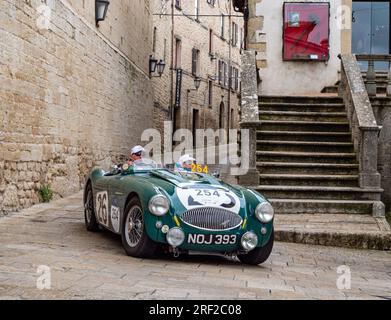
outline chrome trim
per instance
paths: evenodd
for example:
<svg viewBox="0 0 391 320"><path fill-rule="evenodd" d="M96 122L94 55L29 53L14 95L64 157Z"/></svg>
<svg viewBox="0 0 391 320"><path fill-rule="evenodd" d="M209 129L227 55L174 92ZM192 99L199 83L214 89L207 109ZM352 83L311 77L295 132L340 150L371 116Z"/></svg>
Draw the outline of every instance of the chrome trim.
<svg viewBox="0 0 391 320"><path fill-rule="evenodd" d="M191 209L187 211L180 216L181 221L190 226L201 230L210 231L226 231L234 229L239 227L242 225L243 221L242 217L238 214L237 214L225 209L212 207L201 207L199 208ZM228 227L224 227L223 223L224 224L228 224Z"/></svg>

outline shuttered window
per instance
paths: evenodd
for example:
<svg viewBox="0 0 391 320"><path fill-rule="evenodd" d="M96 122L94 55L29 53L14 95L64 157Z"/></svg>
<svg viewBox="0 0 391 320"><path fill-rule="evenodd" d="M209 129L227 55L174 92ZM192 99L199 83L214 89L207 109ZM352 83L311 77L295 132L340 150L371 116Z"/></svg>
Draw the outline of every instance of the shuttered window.
<svg viewBox="0 0 391 320"><path fill-rule="evenodd" d="M194 48L192 50L192 75L197 76L199 72L199 50Z"/></svg>

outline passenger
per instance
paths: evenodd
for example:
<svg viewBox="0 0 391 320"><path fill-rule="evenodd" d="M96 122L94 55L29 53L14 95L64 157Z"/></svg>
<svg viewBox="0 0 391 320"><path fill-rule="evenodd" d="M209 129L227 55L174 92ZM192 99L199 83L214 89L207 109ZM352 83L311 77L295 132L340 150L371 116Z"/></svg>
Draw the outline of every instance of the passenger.
<svg viewBox="0 0 391 320"><path fill-rule="evenodd" d="M188 154L184 154L186 155L181 156L175 164L175 166L174 171L178 172L182 172L187 171L185 172L190 172L192 171L192 167L196 162L196 160Z"/></svg>
<svg viewBox="0 0 391 320"><path fill-rule="evenodd" d="M131 150L128 161L128 165L131 166L133 165L135 161L140 160L142 159L143 153L145 150L142 146L138 145L134 147Z"/></svg>

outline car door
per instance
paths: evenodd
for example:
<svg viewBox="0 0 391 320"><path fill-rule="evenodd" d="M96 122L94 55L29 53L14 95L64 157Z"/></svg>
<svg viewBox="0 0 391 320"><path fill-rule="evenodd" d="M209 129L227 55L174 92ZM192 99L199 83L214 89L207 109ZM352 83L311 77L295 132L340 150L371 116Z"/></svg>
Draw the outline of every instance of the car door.
<svg viewBox="0 0 391 320"><path fill-rule="evenodd" d="M110 221L109 217L110 213L110 195L111 191L110 189L111 181L113 177L111 176L103 176L95 181L94 186L94 202L96 217L99 223L106 228L110 229Z"/></svg>

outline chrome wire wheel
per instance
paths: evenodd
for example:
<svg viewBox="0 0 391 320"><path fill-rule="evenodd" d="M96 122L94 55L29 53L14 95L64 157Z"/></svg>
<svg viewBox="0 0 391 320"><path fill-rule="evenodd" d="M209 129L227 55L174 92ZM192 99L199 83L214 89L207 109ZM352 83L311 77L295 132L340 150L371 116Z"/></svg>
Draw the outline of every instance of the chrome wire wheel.
<svg viewBox="0 0 391 320"><path fill-rule="evenodd" d="M127 215L125 222L125 233L126 241L129 246L133 248L137 246L139 243L142 237L143 233L143 216L142 209L138 206L134 206L132 207L131 207Z"/></svg>

